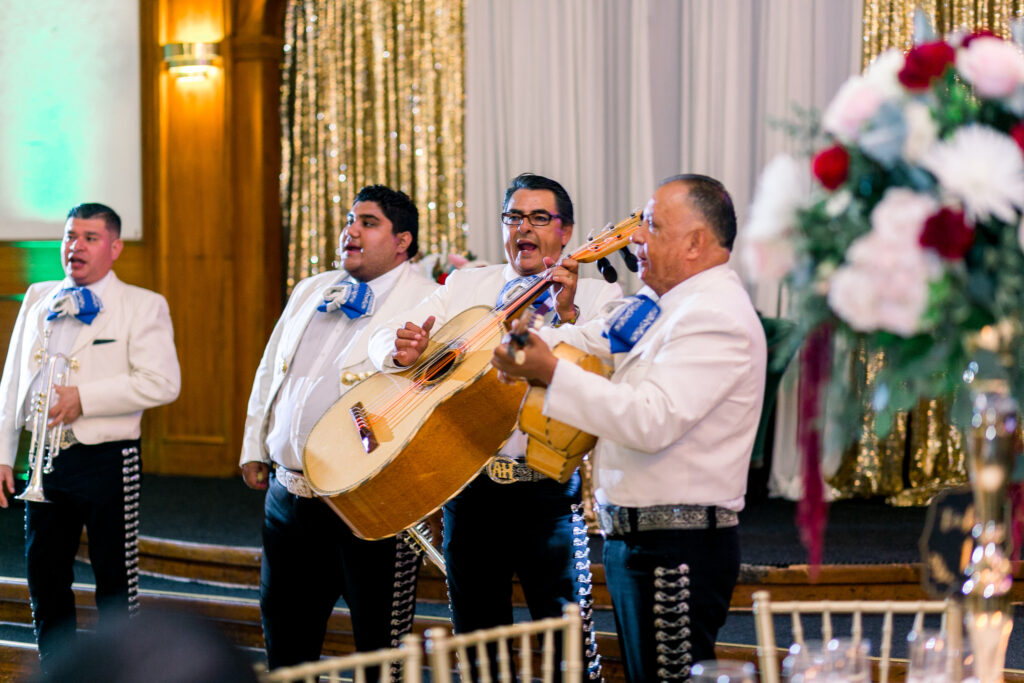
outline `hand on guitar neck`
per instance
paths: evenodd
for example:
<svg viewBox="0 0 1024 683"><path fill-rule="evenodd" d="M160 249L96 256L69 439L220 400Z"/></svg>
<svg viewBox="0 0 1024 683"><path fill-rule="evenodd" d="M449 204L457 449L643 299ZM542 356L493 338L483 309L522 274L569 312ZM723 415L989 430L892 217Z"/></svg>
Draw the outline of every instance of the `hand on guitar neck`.
<svg viewBox="0 0 1024 683"><path fill-rule="evenodd" d="M396 331L395 349L392 353L393 361L400 367L408 367L414 364L426 348L429 340L429 334L435 322L435 316L429 316L420 327L411 322L407 322L404 327Z"/></svg>
<svg viewBox="0 0 1024 683"><path fill-rule="evenodd" d="M500 345L495 348L491 363L499 372L499 379L508 382L524 380L546 386L551 382L558 360L537 334L530 329L527 321L521 318L514 321L511 330Z"/></svg>
<svg viewBox="0 0 1024 683"><path fill-rule="evenodd" d="M578 273L579 265L577 261L567 257L562 259L556 263L552 258L544 257L544 265L551 269L548 279L557 284L550 289L555 299L555 310L561 323L575 323L577 312L574 302L578 279Z"/></svg>

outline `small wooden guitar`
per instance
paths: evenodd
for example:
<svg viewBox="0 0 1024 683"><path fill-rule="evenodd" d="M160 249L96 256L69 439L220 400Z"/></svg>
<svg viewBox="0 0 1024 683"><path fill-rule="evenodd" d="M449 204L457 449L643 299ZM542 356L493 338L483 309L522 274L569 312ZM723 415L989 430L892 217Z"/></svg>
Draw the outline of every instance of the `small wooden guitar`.
<svg viewBox="0 0 1024 683"><path fill-rule="evenodd" d="M322 416L312 430L303 450L303 470L309 483L360 537L373 540L393 535L415 524L449 500L471 481L514 431L525 386L500 383L490 364L493 349L500 343L509 321L550 287L550 270L513 301L500 308L472 307L450 320L434 334L417 364L398 373L377 373L352 387ZM569 256L578 262L591 262L623 248L641 223L638 213L599 234Z"/></svg>

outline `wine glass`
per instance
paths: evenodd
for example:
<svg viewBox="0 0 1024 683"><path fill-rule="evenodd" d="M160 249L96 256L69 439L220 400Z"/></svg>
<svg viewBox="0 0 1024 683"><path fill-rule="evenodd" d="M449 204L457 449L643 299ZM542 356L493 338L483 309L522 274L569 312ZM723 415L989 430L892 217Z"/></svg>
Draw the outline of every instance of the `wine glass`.
<svg viewBox="0 0 1024 683"><path fill-rule="evenodd" d="M704 660L693 665L690 672L690 679L692 683L757 683L756 669L753 663L744 661L732 660Z"/></svg>

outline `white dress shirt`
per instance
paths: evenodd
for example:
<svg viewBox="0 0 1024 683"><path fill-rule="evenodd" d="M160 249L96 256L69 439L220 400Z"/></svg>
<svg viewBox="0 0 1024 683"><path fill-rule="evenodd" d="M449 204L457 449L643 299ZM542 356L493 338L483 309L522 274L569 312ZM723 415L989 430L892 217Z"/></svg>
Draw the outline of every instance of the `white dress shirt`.
<svg viewBox="0 0 1024 683"><path fill-rule="evenodd" d="M328 312L316 311L308 324L271 408L270 422L265 447L277 463L289 469L298 471L302 469L301 458L303 448L309 434L319 419L341 396L341 388L335 368L343 367L355 342L370 323L372 314L351 319L341 311ZM367 283L374 295L374 310L386 299L399 279L400 268L394 268L383 275ZM352 278L346 277L339 281L357 282ZM314 301L307 305L318 305L323 301Z"/></svg>
<svg viewBox="0 0 1024 683"><path fill-rule="evenodd" d="M766 344L763 328L737 274L725 264L690 277L659 298L660 316L631 350L611 355L607 339L601 337L607 322L601 318L581 327L543 328L540 333L548 345L564 342L612 360L615 370L610 380L585 371L571 363L559 361L546 393L544 414L600 437L594 453L594 486L598 502L630 507L679 504L716 505L739 511L742 507L751 452L759 421L765 384ZM642 292L656 298L649 288Z"/></svg>

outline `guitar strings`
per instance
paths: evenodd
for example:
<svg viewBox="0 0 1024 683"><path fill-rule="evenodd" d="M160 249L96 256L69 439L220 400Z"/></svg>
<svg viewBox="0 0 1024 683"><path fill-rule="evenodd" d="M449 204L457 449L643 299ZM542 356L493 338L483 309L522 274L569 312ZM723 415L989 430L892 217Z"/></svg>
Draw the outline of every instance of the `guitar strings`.
<svg viewBox="0 0 1024 683"><path fill-rule="evenodd" d="M450 345L451 340L440 343L434 352L410 367L416 379L394 395L384 392L367 406L367 419L371 426L378 424L383 420L399 421L413 412L419 404L428 398L418 390L434 379L442 368L446 369L456 362L461 355L478 350L475 346L484 339L491 337L495 329L525 305L530 298L534 298L546 287L551 286L550 277L553 267L547 270L537 284L527 289L517 298L500 309L490 309L494 316L485 315L466 330L468 338L464 343L456 347ZM581 257L605 249L608 242L615 243L629 237L640 224L639 216L632 215L604 235L600 235L569 256L576 261ZM447 363L441 363L446 356L452 356Z"/></svg>

